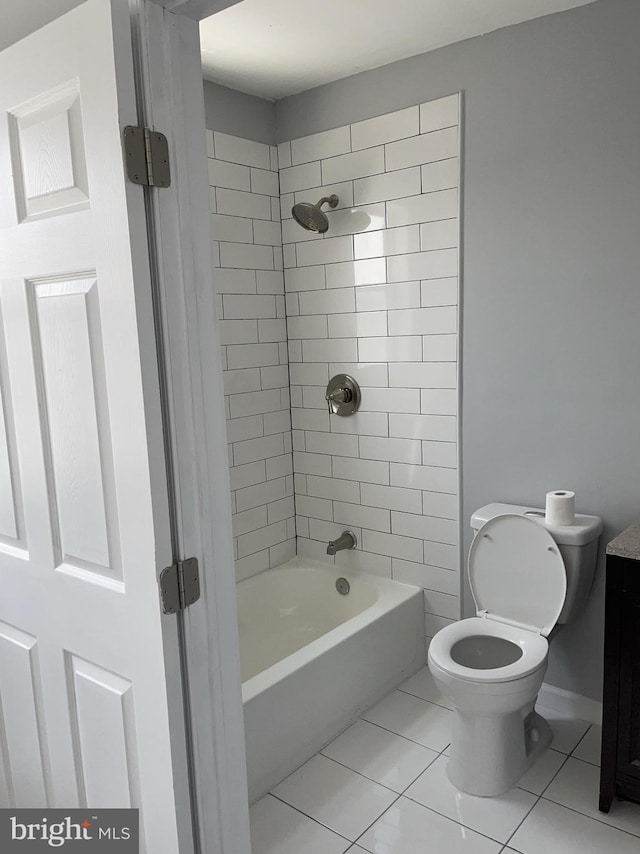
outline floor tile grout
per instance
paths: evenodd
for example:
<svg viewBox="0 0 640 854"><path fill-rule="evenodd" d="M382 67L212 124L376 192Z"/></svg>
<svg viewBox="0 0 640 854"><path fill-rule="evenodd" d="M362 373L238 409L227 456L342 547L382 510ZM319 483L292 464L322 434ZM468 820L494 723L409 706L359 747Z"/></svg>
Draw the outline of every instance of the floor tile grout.
<svg viewBox="0 0 640 854"><path fill-rule="evenodd" d="M396 795L392 803L388 805L364 831L353 841L343 835L330 826L325 824L319 820L309 815L280 796L271 791L266 795L270 795L284 804L298 812L328 830L334 833L354 845L370 827L384 815L390 807L394 805L423 773L444 753L445 747L442 751L438 752L432 761L407 785L403 791L399 793L373 779L368 777L360 772L343 764L331 757L327 756L321 752L315 755L321 755L326 759L341 767L342 767L363 778L380 786L386 790Z"/></svg>
<svg viewBox="0 0 640 854"><path fill-rule="evenodd" d="M444 753L446 746L431 763L410 783L405 788L398 796L378 817L375 821L370 824L354 842L354 846L374 824L381 819L384 814L400 800L404 798L420 807L436 814L470 831L499 844L505 844L500 841L468 826L436 810L432 807L428 807L420 802L415 800L406 794L409 789Z"/></svg>
<svg viewBox="0 0 640 854"><path fill-rule="evenodd" d="M574 758L578 760L599 768L601 763L594 763L575 755L575 752L587 736L596 725L595 724L591 724L576 745L573 749L570 755Z"/></svg>
<svg viewBox="0 0 640 854"><path fill-rule="evenodd" d="M309 819L320 826L330 831L344 840L353 844L350 839L322 822L318 819L310 815L299 808L294 806L290 803L272 792L269 792L267 796L271 796L282 803Z"/></svg>
<svg viewBox="0 0 640 854"><path fill-rule="evenodd" d="M534 796L535 800L523 818L511 834L506 842L496 839L461 822L457 821L433 808L429 807L406 794L409 788L444 754L449 744L432 759L432 760L400 793L356 770L320 752L324 758L381 787L397 796L356 839L352 841L331 827L309 815L302 810L272 792L268 793L275 798L326 829L334 833L347 841L351 842L351 847L357 844L359 839L393 806L403 797L415 804L457 824L488 839L504 846L503 851L508 847L511 840L539 802L543 799L558 806L563 807L586 817L592 817L547 798L543 798L543 795L564 767L571 755L556 751L566 758L544 788L541 795L516 786L512 787ZM605 822L600 822L607 826L621 829ZM390 730L380 727L393 734L400 735ZM634 837L635 834L623 830ZM411 742L422 746L416 742Z"/></svg>
<svg viewBox="0 0 640 854"><path fill-rule="evenodd" d="M566 765L571 755L564 755L565 757L563 761L556 772L547 783L539 794L539 800L544 796L544 794L552 784L553 782L561 772Z"/></svg>
<svg viewBox="0 0 640 854"><path fill-rule="evenodd" d="M581 737L573 749L572 754L579 746L586 737L590 731L593 725L589 725L587 729L583 735Z"/></svg>
<svg viewBox="0 0 640 854"><path fill-rule="evenodd" d="M539 793L530 791L517 784L512 788L533 797L533 801L506 840L496 839L485 831L481 831L451 816L423 803L407 794L409 790L440 758L450 746L450 741L440 750L409 737L402 733L367 718L368 709L358 718L353 721L328 744L323 747L315 756L320 756L348 772L381 788L392 797L391 801L353 840L298 807L293 805L279 795L269 792L274 798L316 824L330 832L349 845L343 854L354 853L357 846L363 847L361 841L374 825L381 821L388 812L402 801L413 804L454 824L500 846L498 854L508 854L507 848L512 847L512 841L523 826L530 818L542 801L587 819L595 821L612 831L618 831L633 839L638 839L640 835L640 826L637 832L622 828L610 822L604 821L597 816L592 815L554 800L547 793L554 782L565 769L570 759L574 759L592 768L599 765L575 754L596 725L588 722L570 718L560 718L561 722L567 720L567 726L562 729L565 742L572 743L576 733L586 724L586 728L568 753L552 745L547 749L563 757L561 763L544 785ZM324 750L352 727L358 720L377 728L382 731L402 739L407 743L407 747L402 749L409 750L409 745L414 745L433 754L431 758L400 792L361 771L354 768L337 758L326 754ZM399 687L385 696L392 696L395 692L414 698L439 710L453 714L453 710L448 707ZM416 706L418 716L422 717L421 706ZM549 771L543 769L543 780ZM395 714L391 716L395 726L396 719ZM590 748L595 747L595 743L590 743ZM315 803L312 798L311 804L313 809ZM428 796L425 800L434 800ZM556 760L551 760L551 767ZM580 799L579 806L583 805ZM371 732L371 737L375 738Z"/></svg>
<svg viewBox="0 0 640 854"><path fill-rule="evenodd" d="M354 845L358 843L358 840L362 838L367 831L378 821L380 820L385 813L401 799L412 785L443 753L446 748L446 746L431 763L410 783L409 783L393 802L364 830L354 841Z"/></svg>
<svg viewBox="0 0 640 854"><path fill-rule="evenodd" d="M315 755L321 755L326 759L348 770L369 781L381 786L381 787L397 796L391 804L378 816L376 818L351 844L355 845L358 839L377 821L381 818L384 813L400 799L407 790L430 766L434 762L442 755L449 745L449 743L440 751L428 747L420 743L407 738L399 733L393 731L367 720L363 716L355 720L362 720L375 726L385 731L404 739L409 742L416 745L432 751L437 754L428 765L423 768L417 776L407 785L403 791L399 793L388 787L354 769L323 753L324 748ZM281 802L328 830L336 834L347 841L352 841L336 831L331 827L314 818L306 813L302 810L290 803L280 796L276 795L273 791L266 793L272 796ZM349 728L348 726L342 733L346 732ZM338 737L328 744L333 743L339 736ZM427 703L431 701L423 701ZM354 724L357 721L353 721Z"/></svg>
<svg viewBox="0 0 640 854"><path fill-rule="evenodd" d="M361 772L356 770L334 758L324 754L320 754L326 759L343 768L344 768L373 783L396 795L401 794L387 786Z"/></svg>
<svg viewBox="0 0 640 854"><path fill-rule="evenodd" d="M500 845L505 845L507 844L496 838L489 836L486 832L480 831L456 819L453 819L449 816L437 810L433 807L427 807L426 805L403 793L403 797L415 804L436 814L460 826L461 827ZM532 809L535 804L534 802L531 808Z"/></svg>
<svg viewBox="0 0 640 854"><path fill-rule="evenodd" d="M323 753L320 753L323 757L352 772L396 794L402 795L406 789L410 787L442 754L438 753L431 760L417 775L408 785L404 791L400 793L381 782L369 776L334 758Z"/></svg>
<svg viewBox="0 0 640 854"><path fill-rule="evenodd" d="M405 797L412 802L439 815L464 827L469 830L495 842L503 845L503 849L501 849L501 852L508 848L510 842L513 838L519 829L529 816L538 804L543 798L543 794L549 787L553 781L564 767L569 759L572 755L573 751L569 753L565 753L562 751L556 749L555 752L563 756L564 760L552 777L543 789L543 793L539 794L531 792L516 785L512 788L517 788L521 791L525 792L534 796L535 800L531 805L529 809L517 826L508 838L506 842L502 842L502 841L488 835L468 826L463 823L450 818L450 817L436 810L432 807L427 807L420 802L415 800L407 795L405 794L408 790L425 771L435 763L439 757L443 755L449 745L447 745L431 763L418 775L413 782L408 785L394 802L388 806L386 810L383 811L376 821L378 821L400 798ZM573 749L573 750L577 749L579 744L589 731L590 727L589 727L577 743ZM421 699L425 702L434 705L439 705L429 700L424 700L424 698L417 697L417 699ZM375 822L373 822L361 835L358 839L360 839ZM545 799L552 803L556 803L549 799ZM574 810L576 812L582 815L586 815L584 813L580 813ZM439 708L447 708L445 707L439 706ZM393 734L400 735L399 733L395 733ZM559 807L564 805L558 804ZM411 694L410 694L410 696L416 696ZM606 824L605 821L601 823ZM357 840L353 843L356 844ZM400 688L395 690L401 690ZM394 732L390 730L386 731ZM353 768L348 770L354 770ZM607 826L613 826L608 824ZM408 692L402 692L405 693L410 693ZM383 729L387 728L381 727Z"/></svg>
<svg viewBox="0 0 640 854"><path fill-rule="evenodd" d="M359 840L366 834L368 830L382 818L388 811L392 807L403 797L401 792L388 807L372 822L356 837L353 844L359 844Z"/></svg>
<svg viewBox="0 0 640 854"><path fill-rule="evenodd" d="M505 847L508 847L511 841L522 826L542 799L544 793L564 767L568 761L569 755L565 754L560 754L565 757L562 763L552 777L544 787L541 793L537 794L535 802L533 803L531 807L505 842Z"/></svg>
<svg viewBox="0 0 640 854"><path fill-rule="evenodd" d="M356 719L330 742L324 746L320 752L324 755L323 751L330 745L334 743L339 737L345 733L356 723L360 721L376 727L384 731L394 735L410 743L431 751L438 753L446 750L450 743L450 742L440 751L437 749L416 741L403 734L390 729L368 719L363 716Z"/></svg>
<svg viewBox="0 0 640 854"><path fill-rule="evenodd" d="M574 808L553 800L547 797L541 796L540 800L545 800L546 802L570 811L586 818L597 822L609 828L626 834L636 839L640 838L640 827L638 832L638 834L620 827L609 822L606 822L595 816L586 814Z"/></svg>
<svg viewBox="0 0 640 854"><path fill-rule="evenodd" d="M449 745L447 745L441 752L433 751L438 753L429 764L424 768L420 772L403 790L403 791L399 793L371 778L352 768L341 763L333 758L321 753L315 755L321 755L326 759L365 779L378 785L397 796L392 803L388 805L364 831L352 842L352 845L357 844L357 840L361 838L388 810L402 797L404 796L406 792L427 769L441 756L442 756ZM318 824L335 833L342 838L346 839L348 841L352 841L329 826L310 816L302 810L272 792L267 793L271 795L275 798L306 817L314 821ZM425 807L421 803L420 806ZM417 742L411 742L417 744ZM437 811L433 810L431 811L435 812Z"/></svg>
<svg viewBox="0 0 640 854"><path fill-rule="evenodd" d="M363 716L360 720L362 720L390 733L401 737L412 743L433 751L440 752L442 752L450 746L450 742L440 751L435 748L429 746L408 737L372 721L371 721ZM437 707L441 709L445 707Z"/></svg>
<svg viewBox="0 0 640 854"><path fill-rule="evenodd" d="M433 700L415 694L405 689L401 688L397 688L396 690L402 693L406 694L415 698L447 710L448 711L453 711L449 706L445 706Z"/></svg>
<svg viewBox="0 0 640 854"><path fill-rule="evenodd" d="M543 789L541 794L537 796L536 801L506 842L504 847L508 847L511 841L517 832L541 800L545 801L584 817L598 822L612 829L621 831L634 838L640 837L640 832L636 834L611 823L571 807L545 796L545 794L558 776L565 767L570 759L574 759L578 761L584 762L592 767L598 767L593 764L574 756L574 752L590 730L593 725L590 725L586 731L569 754L563 754L565 759ZM561 753L561 751L555 751Z"/></svg>

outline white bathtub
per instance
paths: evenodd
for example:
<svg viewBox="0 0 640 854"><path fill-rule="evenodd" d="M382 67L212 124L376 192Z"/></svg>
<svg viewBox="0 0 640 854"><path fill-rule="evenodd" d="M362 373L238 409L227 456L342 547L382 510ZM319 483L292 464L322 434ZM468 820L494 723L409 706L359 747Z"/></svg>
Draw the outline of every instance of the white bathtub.
<svg viewBox="0 0 640 854"><path fill-rule="evenodd" d="M240 583L237 588L244 713L250 802L255 801L329 742L360 713L424 664L426 659L423 590L371 575L345 572L343 568L298 558ZM334 584L339 577L347 578L352 590L345 596L338 593Z"/></svg>

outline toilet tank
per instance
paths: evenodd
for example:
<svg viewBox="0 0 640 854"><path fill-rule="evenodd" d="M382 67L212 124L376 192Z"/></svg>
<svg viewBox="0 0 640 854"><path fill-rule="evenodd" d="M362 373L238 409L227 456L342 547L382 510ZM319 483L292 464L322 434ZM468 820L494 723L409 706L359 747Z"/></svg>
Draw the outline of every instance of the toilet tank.
<svg viewBox="0 0 640 854"><path fill-rule="evenodd" d="M592 586L597 561L598 539L603 527L600 517L576 513L574 526L555 526L546 524L544 510L532 507L499 503L491 503L477 510L471 517L471 526L475 533L486 522L499 515L508 514L518 514L526 516L541 524L552 536L557 543L564 562L567 578L567 589L564 606L557 622L561 624L567 623L584 607Z"/></svg>

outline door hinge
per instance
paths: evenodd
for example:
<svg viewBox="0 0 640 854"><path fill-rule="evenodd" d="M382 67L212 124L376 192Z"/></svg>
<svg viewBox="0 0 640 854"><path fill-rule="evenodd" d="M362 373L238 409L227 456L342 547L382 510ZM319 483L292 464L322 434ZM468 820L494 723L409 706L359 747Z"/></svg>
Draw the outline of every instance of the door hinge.
<svg viewBox="0 0 640 854"><path fill-rule="evenodd" d="M198 600L200 596L200 589L198 559L192 558L177 562L166 568L160 573L159 580L160 591L163 613L170 614L183 610Z"/></svg>
<svg viewBox="0 0 640 854"><path fill-rule="evenodd" d="M168 146L168 141L164 134L144 127L126 126L123 132L123 139L127 176L134 183L146 186L165 188L169 186L171 181Z"/></svg>

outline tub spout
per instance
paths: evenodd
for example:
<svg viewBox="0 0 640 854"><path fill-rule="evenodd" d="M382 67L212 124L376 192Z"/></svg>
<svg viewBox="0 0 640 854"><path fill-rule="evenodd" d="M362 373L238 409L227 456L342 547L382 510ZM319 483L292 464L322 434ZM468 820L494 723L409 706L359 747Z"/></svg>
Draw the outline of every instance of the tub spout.
<svg viewBox="0 0 640 854"><path fill-rule="evenodd" d="M355 549L357 545L357 540L355 534L350 531L344 531L341 536L334 541L330 541L327 546L327 555L335 555L338 551L346 549Z"/></svg>

